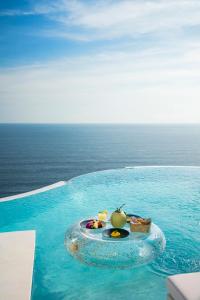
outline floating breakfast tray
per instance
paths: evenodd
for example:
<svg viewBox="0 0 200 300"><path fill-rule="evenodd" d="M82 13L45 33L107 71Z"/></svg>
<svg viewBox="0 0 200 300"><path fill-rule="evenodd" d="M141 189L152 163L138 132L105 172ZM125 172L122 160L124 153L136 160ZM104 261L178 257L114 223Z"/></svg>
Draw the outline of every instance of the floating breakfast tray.
<svg viewBox="0 0 200 300"><path fill-rule="evenodd" d="M116 268L128 268L137 266L148 263L154 259L163 252L166 243L164 234L156 224L152 223L149 233L142 233L130 232L130 227L127 223L123 229L117 229L128 233L122 238L111 238L110 235L111 230L117 230L113 228L110 222L105 222L105 226L104 228L89 230L83 225L82 220L67 230L65 237L65 245L68 251L73 257L82 262L89 265L93 265L101 267Z"/></svg>

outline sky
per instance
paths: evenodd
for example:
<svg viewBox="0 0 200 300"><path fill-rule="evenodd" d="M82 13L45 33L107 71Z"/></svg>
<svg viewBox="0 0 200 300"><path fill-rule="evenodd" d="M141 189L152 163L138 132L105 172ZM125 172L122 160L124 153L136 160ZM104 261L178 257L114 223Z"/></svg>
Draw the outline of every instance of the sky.
<svg viewBox="0 0 200 300"><path fill-rule="evenodd" d="M5 123L155 123L195 123L200 122L200 0L100 0L96 1L88 0L0 0L0 122Z"/></svg>

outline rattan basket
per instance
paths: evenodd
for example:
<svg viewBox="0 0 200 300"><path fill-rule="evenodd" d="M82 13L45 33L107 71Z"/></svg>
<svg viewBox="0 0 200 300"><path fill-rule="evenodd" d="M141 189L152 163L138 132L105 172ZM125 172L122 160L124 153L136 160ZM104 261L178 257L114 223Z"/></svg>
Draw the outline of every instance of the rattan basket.
<svg viewBox="0 0 200 300"><path fill-rule="evenodd" d="M132 222L130 222L130 231L133 232L139 232L148 233L150 229L151 225L151 219L144 219L144 224Z"/></svg>

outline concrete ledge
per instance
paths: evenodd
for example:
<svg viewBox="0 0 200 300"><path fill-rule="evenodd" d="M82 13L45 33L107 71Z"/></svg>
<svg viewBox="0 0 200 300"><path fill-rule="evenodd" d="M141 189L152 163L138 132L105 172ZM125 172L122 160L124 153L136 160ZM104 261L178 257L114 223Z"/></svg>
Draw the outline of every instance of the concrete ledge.
<svg viewBox="0 0 200 300"><path fill-rule="evenodd" d="M67 183L65 181L61 181L56 183L55 183L38 189L24 193L19 194L12 196L11 196L0 198L0 202L7 201L15 200L21 198L22 198L33 195L35 194L44 192L64 185Z"/></svg>
<svg viewBox="0 0 200 300"><path fill-rule="evenodd" d="M32 278L34 258L35 246L35 231L19 231L17 232L10 232L0 233L0 295L0 299L5 300L26 300L30 299L31 295Z"/></svg>
<svg viewBox="0 0 200 300"><path fill-rule="evenodd" d="M200 272L195 272L197 273L192 273L173 275L175 276L169 276L167 281L167 285L169 293L172 299L177 300L200 300Z"/></svg>

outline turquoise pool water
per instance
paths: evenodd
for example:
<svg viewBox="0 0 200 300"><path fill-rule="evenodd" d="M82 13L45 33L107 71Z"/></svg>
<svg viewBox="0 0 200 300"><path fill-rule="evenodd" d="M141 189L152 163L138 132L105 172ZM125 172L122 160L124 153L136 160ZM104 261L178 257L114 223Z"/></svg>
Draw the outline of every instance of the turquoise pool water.
<svg viewBox="0 0 200 300"><path fill-rule="evenodd" d="M165 281L167 276L171 274L200 271L200 168L184 167L179 168L173 167L158 167L140 168L110 170L93 173L77 177L69 181L63 186L46 192L7 202L0 202L0 232L7 231L36 229L37 233L35 260L32 293L32 299L37 300L43 299L54 300L60 299L73 300L81 299L106 300L115 299L158 300L165 299L166 295ZM64 245L64 236L67 228L73 223L85 217L96 215L99 210L106 209L112 211L122 203L126 203L126 211L145 216L151 216L153 220L164 232L167 242L165 252L151 264L134 269L120 270L114 270L91 267L81 264L70 256L66 251Z"/></svg>

